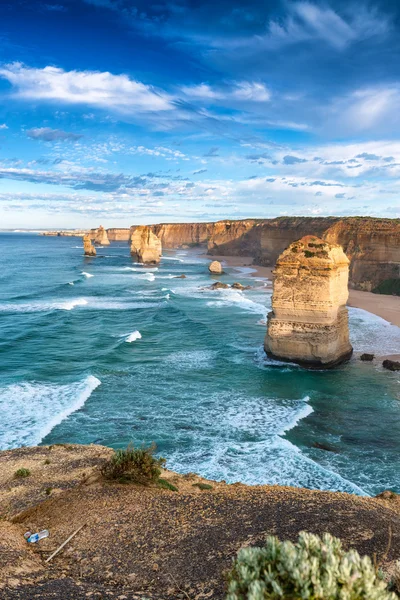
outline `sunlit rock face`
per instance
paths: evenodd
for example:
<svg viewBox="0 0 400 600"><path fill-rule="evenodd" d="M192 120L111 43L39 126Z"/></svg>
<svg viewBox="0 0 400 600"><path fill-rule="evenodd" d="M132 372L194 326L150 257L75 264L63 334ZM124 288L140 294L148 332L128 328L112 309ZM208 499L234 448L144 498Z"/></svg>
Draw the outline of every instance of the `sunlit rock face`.
<svg viewBox="0 0 400 600"><path fill-rule="evenodd" d="M97 245L102 245L100 246L110 245L109 238L108 240L107 232L101 224L98 229L95 237L94 242Z"/></svg>
<svg viewBox="0 0 400 600"><path fill-rule="evenodd" d="M223 271L221 263L218 261L212 261L209 266L208 268L209 268L210 273L215 274L222 274Z"/></svg>
<svg viewBox="0 0 400 600"><path fill-rule="evenodd" d="M274 272L274 284L272 300L272 312L268 314L267 334L265 340L265 349L268 355L277 359L294 362L313 368L323 368L332 367L348 359L353 354L349 338L347 307L349 262L341 246L328 243L314 236L305 236L297 242L293 242L278 258Z"/></svg>
<svg viewBox="0 0 400 600"><path fill-rule="evenodd" d="M162 247L161 242L148 226L137 226L133 232L131 238L131 254L138 262L150 264L155 264L160 262L162 251Z"/></svg>
<svg viewBox="0 0 400 600"><path fill-rule="evenodd" d="M96 256L96 250L92 243L92 241L90 235L86 234L85 234L83 238L84 254L86 256Z"/></svg>

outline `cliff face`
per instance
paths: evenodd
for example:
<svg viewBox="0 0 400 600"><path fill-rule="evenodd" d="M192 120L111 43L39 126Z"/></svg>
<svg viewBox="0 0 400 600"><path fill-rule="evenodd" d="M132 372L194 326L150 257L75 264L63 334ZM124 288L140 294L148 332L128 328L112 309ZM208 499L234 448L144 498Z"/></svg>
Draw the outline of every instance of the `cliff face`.
<svg viewBox="0 0 400 600"><path fill-rule="evenodd" d="M388 219L349 218L340 221L325 232L324 238L329 242L341 245L351 262L350 267L350 280L353 287L369 291L373 290L379 283L387 280L400 278L400 221Z"/></svg>
<svg viewBox="0 0 400 600"><path fill-rule="evenodd" d="M107 234L109 241L126 241L126 242L130 240L130 229L128 228L109 228L111 229L107 229Z"/></svg>
<svg viewBox="0 0 400 600"><path fill-rule="evenodd" d="M350 284L353 288L371 291L381 282L400 278L400 221L395 219L378 219L366 217L354 218L342 218L332 217L322 218L289 217L266 220L227 221L218 222L210 226L210 234L208 242L208 252L212 255L223 255L252 256L255 263L267 266L274 265L278 257L288 245L302 236L312 234L322 238L331 243L341 245L350 260Z"/></svg>
<svg viewBox="0 0 400 600"><path fill-rule="evenodd" d="M148 226L137 226L131 236L131 254L138 262L145 263L159 263L162 252L162 246L161 242Z"/></svg>
<svg viewBox="0 0 400 600"><path fill-rule="evenodd" d="M348 297L348 280L349 260L339 245L333 245L313 236L305 236L300 240L291 244L278 259L274 273L274 287L272 301L272 311L268 316L268 327L265 342L265 349L268 354L276 358L300 363L306 366L326 368L338 364L352 355L352 348L349 341L348 316L346 305Z"/></svg>
<svg viewBox="0 0 400 600"><path fill-rule="evenodd" d="M209 229L212 224L206 223L186 223L174 224L163 224L151 225L150 227L153 232L161 241L163 248L175 248L183 245L194 246L201 244L206 244L209 236Z"/></svg>

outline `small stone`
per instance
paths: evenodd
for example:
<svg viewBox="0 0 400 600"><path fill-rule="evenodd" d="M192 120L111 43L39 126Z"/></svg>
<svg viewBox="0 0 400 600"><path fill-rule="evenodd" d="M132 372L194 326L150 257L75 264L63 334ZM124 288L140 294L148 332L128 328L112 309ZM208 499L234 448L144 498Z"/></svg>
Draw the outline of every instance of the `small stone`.
<svg viewBox="0 0 400 600"><path fill-rule="evenodd" d="M360 356L360 360L366 362L375 360L374 359L374 354L364 353Z"/></svg>
<svg viewBox="0 0 400 600"><path fill-rule="evenodd" d="M385 359L382 364L383 368L387 369L391 371L400 371L400 362L391 360L389 359Z"/></svg>

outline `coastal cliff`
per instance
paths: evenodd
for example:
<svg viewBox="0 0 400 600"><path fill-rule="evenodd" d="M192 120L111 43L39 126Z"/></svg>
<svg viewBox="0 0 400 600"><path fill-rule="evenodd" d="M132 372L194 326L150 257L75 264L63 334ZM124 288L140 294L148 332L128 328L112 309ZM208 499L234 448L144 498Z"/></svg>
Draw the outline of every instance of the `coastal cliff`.
<svg viewBox="0 0 400 600"><path fill-rule="evenodd" d="M202 244L206 244L210 233L210 229L213 224L209 223L173 223L171 224L163 224L151 225L150 227L155 235L160 239L163 247L166 248L175 248L185 245L193 247Z"/></svg>
<svg viewBox="0 0 400 600"><path fill-rule="evenodd" d="M274 265L279 255L293 242L303 236L312 234L334 244L340 244L350 260L350 286L356 289L373 291L382 283L400 280L400 219L381 219L366 217L343 218L333 217L322 218L298 217L285 217L268 220L222 221L212 224L208 241L208 254L215 255L251 256L256 264L267 266Z"/></svg>
<svg viewBox="0 0 400 600"><path fill-rule="evenodd" d="M130 239L131 234L130 229L131 228L110 228L108 229L107 230L107 235L110 242L113 241L124 241L128 242Z"/></svg>
<svg viewBox="0 0 400 600"><path fill-rule="evenodd" d="M313 236L306 236L291 244L278 259L274 273L272 304L272 312L269 313L265 348L268 355L278 359L297 363L314 368L332 367L348 359L353 352L349 341L348 316L346 305L348 297L348 272L349 260L339 245L333 245Z"/></svg>
<svg viewBox="0 0 400 600"><path fill-rule="evenodd" d="M94 445L87 446L56 444L0 452L0 595L3 600L46 600L61 598L76 600L89 597L162 600L182 598L220 600L226 597L225 587L226 575L238 550L244 546L263 545L267 533L294 541L303 529L320 535L327 532L340 538L346 548L352 547L373 558L389 573L400 553L399 499L388 492L376 498L279 486L231 484L207 480L193 473L182 475L166 470L162 472L165 488L107 481L101 477L100 469L113 453L110 448ZM46 528L51 535L37 544L28 544L23 537L26 531L34 532ZM83 524L83 528L49 564L44 560ZM14 474L22 469L29 469L30 476L17 479Z"/></svg>

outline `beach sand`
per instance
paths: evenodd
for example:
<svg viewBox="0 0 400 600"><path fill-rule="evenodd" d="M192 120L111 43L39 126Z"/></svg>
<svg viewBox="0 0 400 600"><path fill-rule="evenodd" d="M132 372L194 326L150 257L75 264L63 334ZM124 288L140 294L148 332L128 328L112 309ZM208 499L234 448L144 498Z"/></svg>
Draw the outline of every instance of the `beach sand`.
<svg viewBox="0 0 400 600"><path fill-rule="evenodd" d="M363 309L382 318L396 326L400 327L400 297L394 296L374 294L370 292L349 289L349 295L348 306ZM242 267L244 266L256 269L251 275L257 277L265 277L271 280L271 285L273 276L271 267L256 266L252 264L252 257L220 256L212 256L213 260L220 260L222 264L231 267Z"/></svg>

